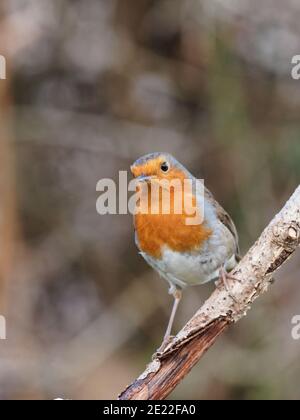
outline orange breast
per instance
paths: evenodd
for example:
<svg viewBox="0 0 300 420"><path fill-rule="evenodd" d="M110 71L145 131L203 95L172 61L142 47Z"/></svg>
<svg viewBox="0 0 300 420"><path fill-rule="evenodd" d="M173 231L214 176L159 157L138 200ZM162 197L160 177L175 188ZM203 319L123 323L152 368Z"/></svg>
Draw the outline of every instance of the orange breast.
<svg viewBox="0 0 300 420"><path fill-rule="evenodd" d="M135 215L135 227L138 239L139 245L142 251L155 258L160 258L161 256L162 246L167 245L172 251L185 252L200 249L204 241L208 239L211 235L211 230L206 227L205 224L189 225L186 222L187 214L174 214L172 206L170 214L139 214ZM196 202L195 197L192 202Z"/></svg>

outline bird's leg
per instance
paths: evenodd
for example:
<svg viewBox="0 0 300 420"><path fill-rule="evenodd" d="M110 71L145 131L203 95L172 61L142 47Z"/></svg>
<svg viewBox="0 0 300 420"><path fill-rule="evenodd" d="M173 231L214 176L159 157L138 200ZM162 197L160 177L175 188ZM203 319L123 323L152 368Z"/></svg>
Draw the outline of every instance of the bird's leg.
<svg viewBox="0 0 300 420"><path fill-rule="evenodd" d="M174 301L172 310L168 325L165 333L164 340L165 341L169 340L169 339L171 335L172 328L174 321L175 317L178 307L180 301L182 296L182 291L179 289L177 287L173 294L174 298Z"/></svg>
<svg viewBox="0 0 300 420"><path fill-rule="evenodd" d="M171 293L172 293L174 297L174 301L172 311L164 337L162 344L156 352L154 356L163 352L166 347L169 343L170 341L172 328L179 303L181 299L182 295L182 290L178 288L174 288Z"/></svg>

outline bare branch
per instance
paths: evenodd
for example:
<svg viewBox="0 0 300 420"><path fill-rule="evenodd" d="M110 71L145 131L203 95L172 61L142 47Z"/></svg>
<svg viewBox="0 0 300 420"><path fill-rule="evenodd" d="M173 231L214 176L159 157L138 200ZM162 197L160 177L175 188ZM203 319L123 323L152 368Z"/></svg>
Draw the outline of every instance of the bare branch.
<svg viewBox="0 0 300 420"><path fill-rule="evenodd" d="M264 231L258 240L231 274L241 281L232 283L232 292L239 303L234 302L226 290L216 289L212 295L176 336L163 353L148 366L141 376L122 392L119 398L124 400L145 399L151 400L156 399L160 400L166 398L216 340L230 325L246 315L255 299L267 290L272 281L272 275L285 261L289 259L300 243L300 186L279 213Z"/></svg>

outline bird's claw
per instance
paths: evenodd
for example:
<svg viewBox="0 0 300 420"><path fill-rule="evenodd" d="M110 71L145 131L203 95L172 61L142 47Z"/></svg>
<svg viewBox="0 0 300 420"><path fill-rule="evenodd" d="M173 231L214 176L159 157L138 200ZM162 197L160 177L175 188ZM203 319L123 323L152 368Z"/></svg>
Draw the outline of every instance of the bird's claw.
<svg viewBox="0 0 300 420"><path fill-rule="evenodd" d="M152 356L152 361L153 361L160 357L164 352L167 346L170 344L174 337L170 335L170 336L164 339L161 345L155 352Z"/></svg>
<svg viewBox="0 0 300 420"><path fill-rule="evenodd" d="M226 272L226 271L223 267L220 271L220 279L216 282L216 286L219 290L222 287L224 287L230 297L234 302L235 304L239 304L239 302L237 298L232 294L229 282L230 280L233 281L241 283L241 280L233 276Z"/></svg>

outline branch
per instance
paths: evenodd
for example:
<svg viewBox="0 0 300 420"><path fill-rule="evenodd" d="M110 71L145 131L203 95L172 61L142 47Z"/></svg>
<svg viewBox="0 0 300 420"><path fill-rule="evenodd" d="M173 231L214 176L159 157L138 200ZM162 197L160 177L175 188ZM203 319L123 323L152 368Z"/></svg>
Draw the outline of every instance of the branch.
<svg viewBox="0 0 300 420"><path fill-rule="evenodd" d="M122 400L161 400L167 397L217 339L230 325L246 315L252 304L256 299L267 290L272 281L272 276L294 252L300 243L300 185L280 212L271 222L253 246L231 274L242 282L232 283L232 293L239 303L234 302L225 290L216 289L211 296L176 336L161 355L150 363L140 377L124 390L118 398Z"/></svg>

